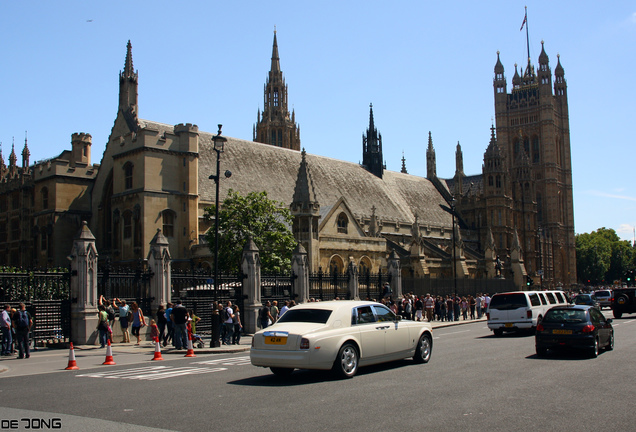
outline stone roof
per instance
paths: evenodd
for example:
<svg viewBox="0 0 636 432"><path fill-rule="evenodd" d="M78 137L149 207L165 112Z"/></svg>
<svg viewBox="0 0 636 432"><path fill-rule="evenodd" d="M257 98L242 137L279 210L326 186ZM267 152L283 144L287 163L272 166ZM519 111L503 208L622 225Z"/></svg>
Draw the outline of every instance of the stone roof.
<svg viewBox="0 0 636 432"><path fill-rule="evenodd" d="M425 178L386 170L382 180L364 169L359 164L315 155L307 154L306 159L311 172L317 200L321 208L321 214L335 205L339 198L344 197L352 212L358 217L370 218L375 205L377 218L385 222L390 221L412 223L417 212L420 224L441 227L450 227L452 222L448 213L440 207L446 203L433 184ZM220 200L224 200L230 188L244 194L249 192L266 190L270 199L281 201L288 206L292 201L298 171L301 161L301 152L234 138L227 137L225 151L221 155L221 167ZM199 132L199 194L202 202L213 203L215 198L215 183L208 177L216 172L216 156L212 144L212 133ZM228 180L222 175L227 169L233 173Z"/></svg>

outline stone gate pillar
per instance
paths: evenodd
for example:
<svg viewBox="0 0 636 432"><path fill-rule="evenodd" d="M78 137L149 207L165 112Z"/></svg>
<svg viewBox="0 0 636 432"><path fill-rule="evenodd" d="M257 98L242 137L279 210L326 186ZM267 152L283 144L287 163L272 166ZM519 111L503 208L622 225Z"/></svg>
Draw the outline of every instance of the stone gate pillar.
<svg viewBox="0 0 636 432"><path fill-rule="evenodd" d="M169 243L165 236L162 234L161 229L157 229L157 232L150 243L150 250L148 256L148 268L152 271L153 275L150 281L150 293L153 298L152 305L152 310L155 312L160 304L166 305L171 299L171 269L170 265L171 259L169 251Z"/></svg>
<svg viewBox="0 0 636 432"><path fill-rule="evenodd" d="M402 297L402 285L401 270L400 261L399 257L394 249L389 257L388 262L388 272L391 276L391 281L390 283L394 298L394 299L398 299Z"/></svg>
<svg viewBox="0 0 636 432"><path fill-rule="evenodd" d="M244 309L242 317L244 328L247 333L252 334L258 330L257 323L258 315L259 311L262 306L261 297L261 266L259 250L250 236L244 248L241 264L242 271L245 276L243 283L243 292L247 297L244 303Z"/></svg>
<svg viewBox="0 0 636 432"><path fill-rule="evenodd" d="M358 268L353 259L354 258L350 258L350 259L347 271L349 277L348 282L349 298L352 300L359 300L359 287Z"/></svg>
<svg viewBox="0 0 636 432"><path fill-rule="evenodd" d="M83 221L80 229L73 241L73 246L69 258L71 262L71 280L70 284L71 294L71 341L75 344L82 345L95 343L97 339L98 309L97 282L97 273L98 269L97 260L98 255L95 245L95 238L88 227L86 221Z"/></svg>
<svg viewBox="0 0 636 432"><path fill-rule="evenodd" d="M296 277L294 283L295 293L297 296L295 300L298 303L306 303L309 299L309 271L308 254L304 247L299 243L293 252L292 259L292 271Z"/></svg>

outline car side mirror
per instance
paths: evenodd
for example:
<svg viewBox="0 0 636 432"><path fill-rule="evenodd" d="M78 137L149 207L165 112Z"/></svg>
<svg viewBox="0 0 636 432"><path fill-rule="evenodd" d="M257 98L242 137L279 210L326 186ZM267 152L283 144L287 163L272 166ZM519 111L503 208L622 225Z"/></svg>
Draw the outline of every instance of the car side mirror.
<svg viewBox="0 0 636 432"><path fill-rule="evenodd" d="M611 324L613 321L613 319L609 318L605 320L607 321L607 323Z"/></svg>
<svg viewBox="0 0 636 432"><path fill-rule="evenodd" d="M402 316L400 315L396 315L396 320L394 321L400 321L402 320Z"/></svg>

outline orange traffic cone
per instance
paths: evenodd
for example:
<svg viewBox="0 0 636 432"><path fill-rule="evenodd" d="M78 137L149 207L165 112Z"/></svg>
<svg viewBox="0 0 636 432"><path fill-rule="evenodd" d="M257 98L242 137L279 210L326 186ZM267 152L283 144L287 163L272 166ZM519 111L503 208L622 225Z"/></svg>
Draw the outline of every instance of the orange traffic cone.
<svg viewBox="0 0 636 432"><path fill-rule="evenodd" d="M73 344L71 341L70 345L69 356L68 366L64 369L67 370L79 370L79 367L77 366L74 351Z"/></svg>
<svg viewBox="0 0 636 432"><path fill-rule="evenodd" d="M161 354L160 343L158 338L156 339L155 340L156 344L155 349L154 356L152 360L164 360Z"/></svg>
<svg viewBox="0 0 636 432"><path fill-rule="evenodd" d="M107 342L107 346L106 357L104 363L101 364L105 365L116 365L113 358L111 344L109 339Z"/></svg>
<svg viewBox="0 0 636 432"><path fill-rule="evenodd" d="M188 332L188 344L187 351L185 355L185 357L196 357L196 355L194 353L193 345L192 340L192 334L189 330Z"/></svg>

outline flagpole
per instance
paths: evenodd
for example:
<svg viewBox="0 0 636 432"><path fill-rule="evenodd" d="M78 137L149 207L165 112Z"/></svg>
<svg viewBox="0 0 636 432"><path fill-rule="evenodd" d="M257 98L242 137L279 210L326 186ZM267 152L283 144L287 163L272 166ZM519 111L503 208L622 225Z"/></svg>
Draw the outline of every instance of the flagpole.
<svg viewBox="0 0 636 432"><path fill-rule="evenodd" d="M529 42L529 34L527 16L527 6L525 6L525 15L524 19L526 27L527 45L528 63L530 63L530 59Z"/></svg>

